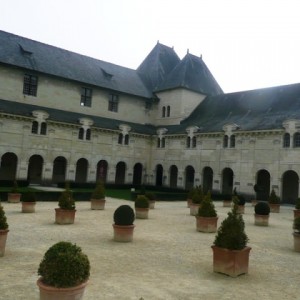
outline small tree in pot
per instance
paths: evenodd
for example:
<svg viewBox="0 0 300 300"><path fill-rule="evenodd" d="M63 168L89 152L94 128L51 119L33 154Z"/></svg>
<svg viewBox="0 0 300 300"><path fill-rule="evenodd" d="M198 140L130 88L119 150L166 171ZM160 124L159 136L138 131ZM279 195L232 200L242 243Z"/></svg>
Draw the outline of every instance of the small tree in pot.
<svg viewBox="0 0 300 300"><path fill-rule="evenodd" d="M300 198L297 198L296 200L294 212L294 218L300 217Z"/></svg>
<svg viewBox="0 0 300 300"><path fill-rule="evenodd" d="M279 213L280 211L280 199L276 194L274 190L272 188L272 190L269 197L268 202L269 202L270 210L273 213Z"/></svg>
<svg viewBox="0 0 300 300"><path fill-rule="evenodd" d="M34 213L35 211L36 200L36 196L34 192L24 192L26 193L22 193L21 197L22 207L22 213Z"/></svg>
<svg viewBox="0 0 300 300"><path fill-rule="evenodd" d="M10 193L8 193L8 202L11 203L18 203L20 202L21 194L19 191L19 189L18 185L17 180L14 180L13 183L13 185Z"/></svg>
<svg viewBox="0 0 300 300"><path fill-rule="evenodd" d="M149 206L149 202L148 198L144 195L138 195L135 201L135 208L136 218L141 219L148 219Z"/></svg>
<svg viewBox="0 0 300 300"><path fill-rule="evenodd" d="M91 209L94 210L103 210L105 207L105 201L106 203L105 196L105 189L104 185L102 181L98 181L94 190L91 196Z"/></svg>
<svg viewBox="0 0 300 300"><path fill-rule="evenodd" d="M266 202L261 201L257 203L254 208L255 213L254 215L255 221L255 225L262 226L268 226L269 224L269 220L270 208L267 202Z"/></svg>
<svg viewBox="0 0 300 300"><path fill-rule="evenodd" d="M235 202L232 209L222 223L218 230L214 243L212 247L213 253L213 268L214 272L218 272L226 274L232 277L235 277L242 274L248 273L249 255L251 248L247 246L248 238L245 232L245 224L241 214L237 214L237 206Z"/></svg>
<svg viewBox="0 0 300 300"><path fill-rule="evenodd" d="M298 218L295 218L293 222L293 226L294 232L293 231L294 243L294 249L296 252L300 252L300 217L296 217Z"/></svg>
<svg viewBox="0 0 300 300"><path fill-rule="evenodd" d="M201 186L197 186L194 191L193 195L192 196L192 203L190 205L190 215L195 216L198 214L199 207L201 206L201 203L203 199L203 193L202 188Z"/></svg>
<svg viewBox="0 0 300 300"><path fill-rule="evenodd" d="M155 205L156 197L155 193L151 192L146 192L145 195L148 199L149 201L149 207L150 209L154 209Z"/></svg>
<svg viewBox="0 0 300 300"><path fill-rule="evenodd" d="M242 195L238 195L237 193L234 200L233 198L233 202L237 203L238 207L238 211L236 212L243 214L244 214L245 210L245 205L246 201L244 196Z"/></svg>
<svg viewBox="0 0 300 300"><path fill-rule="evenodd" d="M41 277L38 279L37 284L40 290L40 299L54 300L59 299L82 299L85 287L86 287L90 274L90 263L88 258L76 244L62 241L55 244L47 250L38 268L38 273Z"/></svg>
<svg viewBox="0 0 300 300"><path fill-rule="evenodd" d="M0 203L0 257L4 256L8 232L9 232L7 220L5 213L5 212L2 205Z"/></svg>
<svg viewBox="0 0 300 300"><path fill-rule="evenodd" d="M114 240L118 242L131 242L133 239L133 233L135 225L133 224L135 219L135 217L134 210L128 205L120 205L115 211L113 216L114 222L113 226L114 230Z"/></svg>

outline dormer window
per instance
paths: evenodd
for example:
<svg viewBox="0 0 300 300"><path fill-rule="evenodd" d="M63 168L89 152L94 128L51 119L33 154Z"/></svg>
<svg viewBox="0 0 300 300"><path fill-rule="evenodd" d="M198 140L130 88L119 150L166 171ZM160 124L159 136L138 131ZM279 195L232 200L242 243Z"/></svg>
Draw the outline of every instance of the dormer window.
<svg viewBox="0 0 300 300"><path fill-rule="evenodd" d="M86 87L82 87L81 90L81 100L80 105L82 106L86 106L91 107L92 97L92 89Z"/></svg>
<svg viewBox="0 0 300 300"><path fill-rule="evenodd" d="M163 106L162 109L162 118L169 117L170 117L170 106Z"/></svg>
<svg viewBox="0 0 300 300"><path fill-rule="evenodd" d="M165 118L166 114L166 108L164 105L162 108L162 117Z"/></svg>
<svg viewBox="0 0 300 300"><path fill-rule="evenodd" d="M24 76L23 89L23 93L24 95L37 96L38 78L37 76L29 74L25 74Z"/></svg>
<svg viewBox="0 0 300 300"><path fill-rule="evenodd" d="M118 107L119 99L118 95L114 94L110 94L109 96L108 109L109 111L114 112L118 112Z"/></svg>

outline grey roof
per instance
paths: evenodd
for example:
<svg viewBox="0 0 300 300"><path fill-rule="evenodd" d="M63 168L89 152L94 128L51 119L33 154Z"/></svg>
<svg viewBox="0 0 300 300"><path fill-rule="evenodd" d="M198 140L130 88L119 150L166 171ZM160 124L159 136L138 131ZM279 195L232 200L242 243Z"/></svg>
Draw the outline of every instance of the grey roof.
<svg viewBox="0 0 300 300"><path fill-rule="evenodd" d="M145 85L136 71L134 70L85 56L72 52L15 35L0 30L0 62L11 65L68 79L129 94L148 98L152 97L152 92Z"/></svg>
<svg viewBox="0 0 300 300"><path fill-rule="evenodd" d="M148 88L153 91L164 81L166 77L174 68L180 61L180 59L175 52L173 48L168 47L159 43L157 44L148 55L138 68L137 71L143 79Z"/></svg>
<svg viewBox="0 0 300 300"><path fill-rule="evenodd" d="M155 127L147 124L141 124L129 122L106 118L94 116L95 115L87 115L66 111L34 105L25 104L21 103L4 100L0 100L0 112L10 114L29 117L32 117L32 111L36 110L40 110L45 111L49 114L49 118L46 120L61 122L75 125L79 125L79 119L84 117L92 119L94 122L93 127L104 129L118 130L120 124L128 124L131 128L131 132L142 134L147 134L151 135L156 133Z"/></svg>
<svg viewBox="0 0 300 300"><path fill-rule="evenodd" d="M184 88L207 95L213 95L224 94L221 88L209 70L204 62L201 57L197 57L191 54L187 53L186 55L168 75L164 81L159 85L156 91L160 91L169 89L180 88Z"/></svg>
<svg viewBox="0 0 300 300"><path fill-rule="evenodd" d="M191 126L198 126L201 132L217 132L222 131L222 127L226 124L234 123L238 125L240 130L246 131L259 130L282 129L282 123L288 119L300 119L300 84L293 84L289 85L253 90L226 94L215 96L207 96L204 100L193 112L188 118L183 121L179 127L172 129L180 132L184 132L186 127Z"/></svg>

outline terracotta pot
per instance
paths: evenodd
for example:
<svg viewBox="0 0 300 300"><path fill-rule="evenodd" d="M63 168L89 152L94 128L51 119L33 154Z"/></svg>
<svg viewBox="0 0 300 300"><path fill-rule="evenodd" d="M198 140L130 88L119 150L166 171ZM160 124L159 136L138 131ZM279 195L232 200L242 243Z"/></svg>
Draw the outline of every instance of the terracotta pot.
<svg viewBox="0 0 300 300"><path fill-rule="evenodd" d="M300 209L295 209L294 212L294 218L300 217Z"/></svg>
<svg viewBox="0 0 300 300"><path fill-rule="evenodd" d="M0 230L0 257L3 257L5 253L5 249L6 245L7 237L9 230L7 229L3 230Z"/></svg>
<svg viewBox="0 0 300 300"><path fill-rule="evenodd" d="M236 277L243 274L247 274L248 272L249 260L249 256L251 248L247 247L241 250L231 250L224 248L220 248L212 245L213 255L213 271L216 272L228 275L232 277Z"/></svg>
<svg viewBox="0 0 300 300"><path fill-rule="evenodd" d="M255 224L255 225L260 226L268 226L269 224L269 215L264 215L254 214Z"/></svg>
<svg viewBox="0 0 300 300"><path fill-rule="evenodd" d="M269 203L270 211L272 213L279 213L280 211L280 204Z"/></svg>
<svg viewBox="0 0 300 300"><path fill-rule="evenodd" d="M76 210L68 210L59 208L55 208L55 213L56 211L55 218L55 223L62 225L68 224L72 224L74 223Z"/></svg>
<svg viewBox="0 0 300 300"><path fill-rule="evenodd" d="M207 217L195 216L196 220L196 227L197 231L209 233L215 232L217 231L217 227L218 217Z"/></svg>
<svg viewBox="0 0 300 300"><path fill-rule="evenodd" d="M296 252L300 252L300 233L298 233L294 232L293 234L294 240L294 249Z"/></svg>
<svg viewBox="0 0 300 300"><path fill-rule="evenodd" d="M223 207L231 207L232 203L232 201L230 200L223 200Z"/></svg>
<svg viewBox="0 0 300 300"><path fill-rule="evenodd" d="M35 208L36 202L22 202L22 213L33 213L35 212Z"/></svg>
<svg viewBox="0 0 300 300"><path fill-rule="evenodd" d="M84 292L86 287L88 283L88 281L85 282L77 286L68 288L58 288L47 285L43 283L41 278L37 279L37 284L39 288L40 292L40 300L79 300L83 299Z"/></svg>
<svg viewBox="0 0 300 300"><path fill-rule="evenodd" d="M19 193L8 193L8 202L11 203L18 203L20 202L21 194Z"/></svg>
<svg viewBox="0 0 300 300"><path fill-rule="evenodd" d="M137 208L136 206L135 210L135 214L137 219L148 219L149 208Z"/></svg>
<svg viewBox="0 0 300 300"><path fill-rule="evenodd" d="M149 203L149 209L154 209L155 207L155 200L150 200Z"/></svg>
<svg viewBox="0 0 300 300"><path fill-rule="evenodd" d="M105 199L91 199L91 209L94 210L104 210L106 201Z"/></svg>
<svg viewBox="0 0 300 300"><path fill-rule="evenodd" d="M245 212L245 205L238 205L238 210L236 211L240 214L244 214Z"/></svg>
<svg viewBox="0 0 300 300"><path fill-rule="evenodd" d="M123 225L119 225L113 224L114 234L114 241L121 242L132 242L133 238L133 234L135 225L129 225L127 226Z"/></svg>
<svg viewBox="0 0 300 300"><path fill-rule="evenodd" d="M199 207L202 205L200 204L191 203L190 206L190 215L195 216L198 214Z"/></svg>

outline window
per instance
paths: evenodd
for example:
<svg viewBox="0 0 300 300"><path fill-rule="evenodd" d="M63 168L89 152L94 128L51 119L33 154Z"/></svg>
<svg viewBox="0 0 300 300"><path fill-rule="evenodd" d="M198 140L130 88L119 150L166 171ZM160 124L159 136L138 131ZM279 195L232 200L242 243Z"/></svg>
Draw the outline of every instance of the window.
<svg viewBox="0 0 300 300"><path fill-rule="evenodd" d="M84 128L80 128L78 134L78 139L83 140L84 138Z"/></svg>
<svg viewBox="0 0 300 300"><path fill-rule="evenodd" d="M186 142L186 147L189 148L191 147L191 139L188 135Z"/></svg>
<svg viewBox="0 0 300 300"><path fill-rule="evenodd" d="M114 112L118 112L118 101L119 103L118 95L114 94L110 94L109 97L109 101L108 110Z"/></svg>
<svg viewBox="0 0 300 300"><path fill-rule="evenodd" d="M91 107L92 95L92 89L84 87L82 87L81 90L81 103L80 101L81 106L86 106Z"/></svg>
<svg viewBox="0 0 300 300"><path fill-rule="evenodd" d="M86 132L86 140L91 140L91 129L87 129Z"/></svg>
<svg viewBox="0 0 300 300"><path fill-rule="evenodd" d="M158 138L157 141L157 148L160 148L161 142L160 138Z"/></svg>
<svg viewBox="0 0 300 300"><path fill-rule="evenodd" d="M167 112L166 116L169 117L170 117L170 106L167 106Z"/></svg>
<svg viewBox="0 0 300 300"><path fill-rule="evenodd" d="M235 135L231 135L230 138L230 148L235 148Z"/></svg>
<svg viewBox="0 0 300 300"><path fill-rule="evenodd" d="M294 134L294 147L300 147L300 133L298 132Z"/></svg>
<svg viewBox="0 0 300 300"><path fill-rule="evenodd" d="M166 115L166 108L164 105L162 108L162 117L164 118Z"/></svg>
<svg viewBox="0 0 300 300"><path fill-rule="evenodd" d="M121 132L118 137L118 144L123 144L123 135Z"/></svg>
<svg viewBox="0 0 300 300"><path fill-rule="evenodd" d="M161 138L161 148L165 148L165 138L163 138L165 137Z"/></svg>
<svg viewBox="0 0 300 300"><path fill-rule="evenodd" d="M225 135L223 141L223 147L226 148L228 147L228 137L229 136Z"/></svg>
<svg viewBox="0 0 300 300"><path fill-rule="evenodd" d="M290 146L290 135L289 133L285 133L283 139L283 147L285 148L289 148Z"/></svg>
<svg viewBox="0 0 300 300"><path fill-rule="evenodd" d="M37 121L33 121L32 124L31 132L34 134L38 134L38 129L39 125Z"/></svg>
<svg viewBox="0 0 300 300"><path fill-rule="evenodd" d="M125 135L124 144L127 145L129 144L129 135L127 134Z"/></svg>
<svg viewBox="0 0 300 300"><path fill-rule="evenodd" d="M40 134L42 135L46 135L47 131L47 126L46 122L42 122L41 125L41 129Z"/></svg>
<svg viewBox="0 0 300 300"><path fill-rule="evenodd" d="M24 75L23 90L23 94L27 95L36 96L37 94L37 89L38 77L33 75L27 74Z"/></svg>
<svg viewBox="0 0 300 300"><path fill-rule="evenodd" d="M195 135L192 139L192 147L195 148L196 148L197 144L197 140Z"/></svg>

